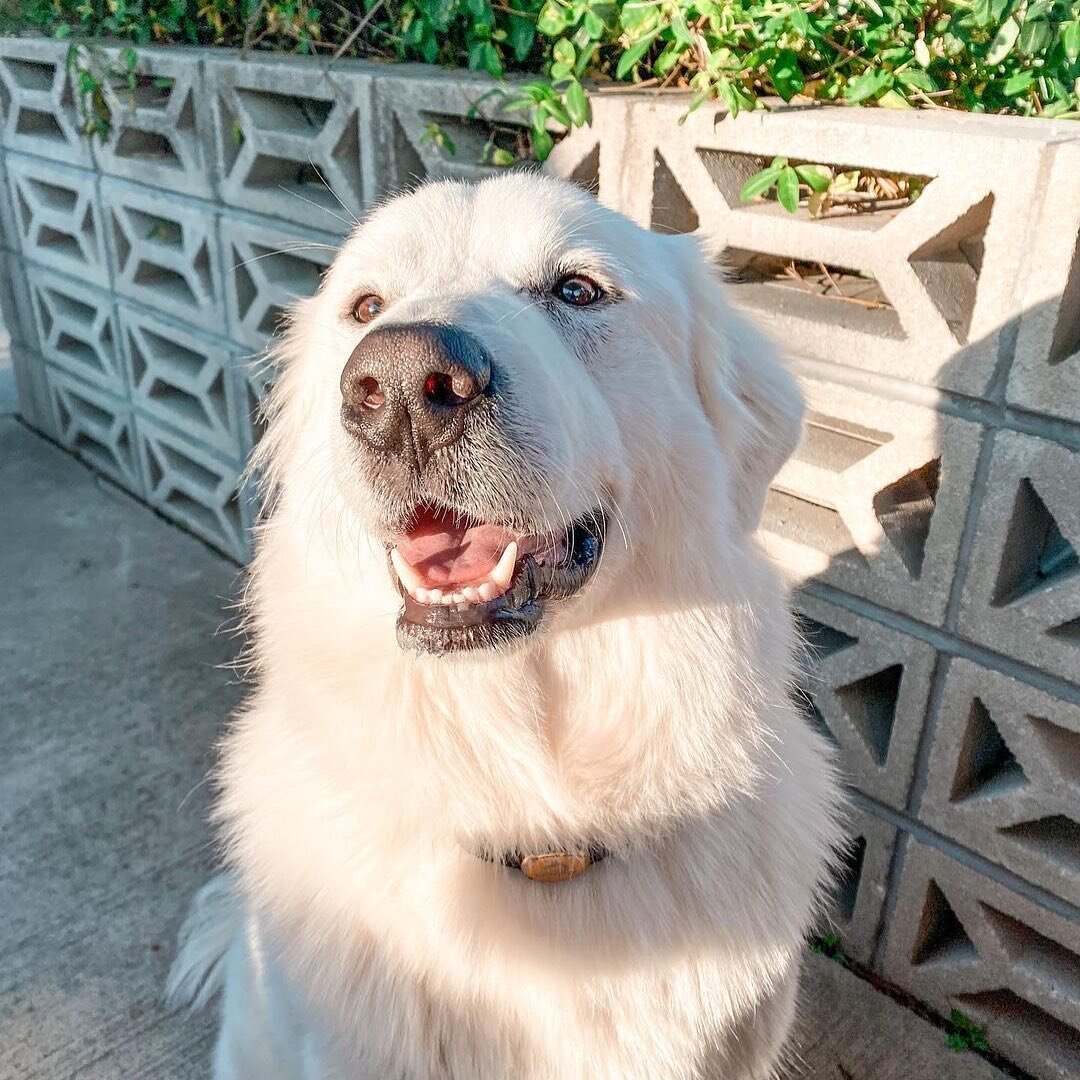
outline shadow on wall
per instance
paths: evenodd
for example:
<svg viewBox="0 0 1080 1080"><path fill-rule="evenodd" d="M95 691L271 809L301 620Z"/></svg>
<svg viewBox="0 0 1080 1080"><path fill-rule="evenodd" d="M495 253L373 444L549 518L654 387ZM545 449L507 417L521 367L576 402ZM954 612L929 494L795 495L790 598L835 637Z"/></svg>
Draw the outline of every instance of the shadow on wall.
<svg viewBox="0 0 1080 1080"><path fill-rule="evenodd" d="M987 373L985 397L935 390L821 361L796 362L810 403L804 439L770 491L763 518L764 543L799 586L793 600L806 645L801 703L811 722L837 747L854 800L853 833L833 916L843 950L948 1014L956 1007L987 1030L992 1047L1043 1075L1076 1075L1080 1067L1080 564L1080 427L1003 405L1013 352L1028 322L1053 321L1071 295L1003 323L991 336L967 343L934 377L940 387L966 383L975 364ZM853 324L894 334L896 311L856 305ZM735 295L757 288L749 309L768 303L765 289L803 290L799 283L773 286L737 270ZM1045 377L1077 351L1078 326L1070 325L1052 350ZM977 278L980 251L961 242L956 249ZM797 292L795 306L824 302Z"/></svg>

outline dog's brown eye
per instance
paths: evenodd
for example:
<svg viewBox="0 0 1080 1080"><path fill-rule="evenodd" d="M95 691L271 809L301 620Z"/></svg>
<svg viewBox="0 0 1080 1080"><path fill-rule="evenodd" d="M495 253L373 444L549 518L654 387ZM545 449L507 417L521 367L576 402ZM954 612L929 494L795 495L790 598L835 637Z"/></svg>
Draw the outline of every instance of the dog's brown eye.
<svg viewBox="0 0 1080 1080"><path fill-rule="evenodd" d="M552 293L559 299L568 305L582 307L596 303L603 298L604 292L598 284L584 275L568 275L557 282Z"/></svg>
<svg viewBox="0 0 1080 1080"><path fill-rule="evenodd" d="M354 319L361 324L365 324L376 318L383 311L384 303L382 298L375 294L369 294L362 297L354 306L352 313Z"/></svg>

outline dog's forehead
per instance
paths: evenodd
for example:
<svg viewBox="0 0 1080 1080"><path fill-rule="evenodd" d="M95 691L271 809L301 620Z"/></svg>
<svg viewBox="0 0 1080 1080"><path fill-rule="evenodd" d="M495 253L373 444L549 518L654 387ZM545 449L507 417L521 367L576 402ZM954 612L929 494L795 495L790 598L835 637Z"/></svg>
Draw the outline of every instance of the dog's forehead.
<svg viewBox="0 0 1080 1080"><path fill-rule="evenodd" d="M509 280L526 277L554 265L565 252L589 250L600 256L615 252L618 220L586 194L566 183L535 175L518 174L474 184L447 182L428 184L410 194L391 201L373 215L356 236L355 255L360 262L379 263L381 270L411 282L436 279L453 280L463 283L494 277Z"/></svg>

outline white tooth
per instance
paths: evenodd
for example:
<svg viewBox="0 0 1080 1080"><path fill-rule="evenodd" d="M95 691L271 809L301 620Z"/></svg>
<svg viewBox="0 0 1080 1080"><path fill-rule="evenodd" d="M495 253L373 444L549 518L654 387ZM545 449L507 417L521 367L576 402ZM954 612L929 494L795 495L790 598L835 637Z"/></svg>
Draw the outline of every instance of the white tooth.
<svg viewBox="0 0 1080 1080"><path fill-rule="evenodd" d="M469 586L462 589L462 594L465 600L470 603L476 603L478 598L478 590L474 587Z"/></svg>
<svg viewBox="0 0 1080 1080"><path fill-rule="evenodd" d="M490 580L503 590L509 586L516 564L518 547L517 542L512 541L505 549L497 565L490 575Z"/></svg>
<svg viewBox="0 0 1080 1080"><path fill-rule="evenodd" d="M452 603L456 605L464 603L465 599L464 592L459 591L452 594Z"/></svg>
<svg viewBox="0 0 1080 1080"><path fill-rule="evenodd" d="M423 581L421 577L395 547L391 549L390 555L391 561L400 580L408 592L415 594L415 590L423 587Z"/></svg>
<svg viewBox="0 0 1080 1080"><path fill-rule="evenodd" d="M452 593L446 593L444 594L440 594L440 598L438 602L444 606L452 606L454 602L453 595Z"/></svg>
<svg viewBox="0 0 1080 1080"><path fill-rule="evenodd" d="M501 592L500 588L491 581L487 581L478 587L476 591L481 601L489 601L495 598Z"/></svg>
<svg viewBox="0 0 1080 1080"><path fill-rule="evenodd" d="M426 602L430 605L436 605L443 602L443 595L440 589L433 589L428 590Z"/></svg>
<svg viewBox="0 0 1080 1080"><path fill-rule="evenodd" d="M426 599L428 591L423 588L416 588L409 591L410 595L419 603L423 604L427 602Z"/></svg>

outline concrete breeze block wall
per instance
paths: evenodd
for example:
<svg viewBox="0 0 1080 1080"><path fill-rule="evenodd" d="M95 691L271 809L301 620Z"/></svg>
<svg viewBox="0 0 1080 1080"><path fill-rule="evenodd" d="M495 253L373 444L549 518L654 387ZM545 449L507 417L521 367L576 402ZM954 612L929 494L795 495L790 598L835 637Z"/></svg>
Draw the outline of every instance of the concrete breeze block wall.
<svg viewBox="0 0 1080 1080"><path fill-rule="evenodd" d="M681 95L618 92L594 94L592 125L561 140L548 164L649 228L698 234L742 303L791 355L811 407L804 438L768 496L761 540L788 577L805 641L804 676L794 692L812 722L834 743L852 794L851 835L829 927L846 953L945 1013L958 1007L986 1028L992 1046L1038 1077L1080 1074L1080 127L1065 123L921 112L781 106L732 119L708 104L688 116ZM0 37L0 302L12 338L22 417L128 490L240 561L256 505L238 486L245 457L258 437L257 403L268 378L256 363L292 298L313 292L354 217L383 195L425 176L480 178L496 170L479 159L491 132L512 145L523 118L504 114L490 83L469 73L211 51L140 48L137 87L107 89L113 124L105 139L83 137L64 43ZM744 180L774 156L924 178L920 198L817 219L737 198ZM828 288L784 272L792 260L821 267ZM456 144L450 157L427 134L434 123Z"/></svg>

